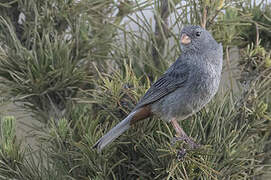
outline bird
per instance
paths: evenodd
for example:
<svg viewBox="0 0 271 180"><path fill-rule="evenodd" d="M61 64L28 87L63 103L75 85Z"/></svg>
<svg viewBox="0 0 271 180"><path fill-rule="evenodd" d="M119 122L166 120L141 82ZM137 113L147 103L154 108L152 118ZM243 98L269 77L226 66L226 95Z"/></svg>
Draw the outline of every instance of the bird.
<svg viewBox="0 0 271 180"><path fill-rule="evenodd" d="M151 116L156 115L166 122L171 123L176 132L175 140L183 140L193 149L200 147L193 139L189 137L177 122L186 119L190 116L201 110L214 96L217 93L220 81L223 61L223 48L221 43L217 43L209 31L197 25L187 25L182 29L179 37L180 39L180 43L181 53L179 57L168 69L163 75L154 82L128 115L127 117L120 122L96 142L92 147L95 148L100 152L109 144L136 123Z"/></svg>

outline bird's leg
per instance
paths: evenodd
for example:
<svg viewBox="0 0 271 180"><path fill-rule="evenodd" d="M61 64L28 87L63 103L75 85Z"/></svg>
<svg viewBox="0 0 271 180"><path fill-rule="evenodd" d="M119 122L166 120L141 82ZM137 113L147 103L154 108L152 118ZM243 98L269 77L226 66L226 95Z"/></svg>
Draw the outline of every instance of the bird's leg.
<svg viewBox="0 0 271 180"><path fill-rule="evenodd" d="M174 139L172 141L174 144L176 141L183 140L187 143L189 144L192 149L195 149L201 146L197 144L189 137L187 135L184 131L179 125L176 119L177 118L173 118L171 122L171 123L173 126L176 132L177 137L174 137Z"/></svg>

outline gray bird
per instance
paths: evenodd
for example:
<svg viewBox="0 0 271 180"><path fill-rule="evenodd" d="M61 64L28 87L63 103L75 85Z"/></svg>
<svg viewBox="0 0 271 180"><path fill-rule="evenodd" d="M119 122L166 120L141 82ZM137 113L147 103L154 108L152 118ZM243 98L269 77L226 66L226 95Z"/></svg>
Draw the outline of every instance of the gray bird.
<svg viewBox="0 0 271 180"><path fill-rule="evenodd" d="M209 102L217 92L219 86L221 75L223 56L223 50L222 45L217 43L208 31L198 26L189 25L183 28L181 32L181 48L182 52L180 56L169 68L148 90L128 116L97 141L93 147L98 149L100 151L129 128L133 124L152 115L159 115L164 121L171 122L176 132L176 136L178 140L183 140L193 148L197 148L199 146L189 137L185 133L176 120L183 120L197 112Z"/></svg>

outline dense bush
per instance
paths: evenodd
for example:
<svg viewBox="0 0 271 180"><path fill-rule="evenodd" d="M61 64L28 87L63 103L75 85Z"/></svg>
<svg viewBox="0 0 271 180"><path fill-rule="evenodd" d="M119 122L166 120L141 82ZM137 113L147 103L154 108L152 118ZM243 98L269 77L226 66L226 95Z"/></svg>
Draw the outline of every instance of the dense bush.
<svg viewBox="0 0 271 180"><path fill-rule="evenodd" d="M243 4L238 1L175 1L169 0L155 1L113 1L109 0L53 1L20 0L0 2L0 82L1 104L8 99L29 113L34 119L42 122L41 126L34 131L37 147L23 146L21 139L16 136L16 118L12 116L1 116L0 141L0 179L46 179L50 180L67 179L241 179L266 178L270 169L270 164L271 92L271 88L270 31L270 3L263 1L259 6L248 0ZM92 146L98 139L127 115L150 86L180 54L178 33L186 23L198 24L210 30L218 41L223 43L225 64L224 73L231 73L230 47L237 46L241 54L236 67L239 73L238 77L228 76L240 86L238 93L226 84L222 85L218 94L203 110L181 123L186 132L203 146L197 150L189 150L181 160L177 158L177 151L187 144L180 142L172 146L170 140L175 135L172 127L157 117L152 117L135 125L100 154ZM257 23L259 31L252 32ZM145 16L151 11L153 18ZM265 18L258 18L259 14Z"/></svg>

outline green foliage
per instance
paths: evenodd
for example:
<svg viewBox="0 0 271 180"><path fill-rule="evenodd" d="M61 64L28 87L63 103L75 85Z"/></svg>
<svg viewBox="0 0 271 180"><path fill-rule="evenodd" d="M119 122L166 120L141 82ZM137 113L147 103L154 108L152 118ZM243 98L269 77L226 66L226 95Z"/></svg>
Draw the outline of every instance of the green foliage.
<svg viewBox="0 0 271 180"><path fill-rule="evenodd" d="M184 4L174 0L162 1L125 1L101 0L61 1L20 0L0 2L0 84L1 100L11 99L17 102L33 116L35 120L42 120L43 124L35 130L37 147L22 146L21 140L16 137L15 118L8 116L1 118L0 161L0 179L43 179L47 180L70 179L235 179L248 179L257 178L270 171L270 150L271 107L270 52L268 41L269 35L264 33L270 32L269 19L269 4L264 3L257 6L249 1L243 4L238 1L186 1ZM109 146L100 155L92 146L97 140L128 115L140 98L157 78L179 56L179 32L183 25L188 23L200 24L212 31L216 39L223 44L228 57L229 47L237 45L240 49L240 60L237 68L241 71L241 91L236 94L227 89L225 94L220 93L200 112L181 123L184 130L202 146L196 150L188 149L184 157L180 159L176 158L180 149L187 148L187 144L180 142L172 145L171 140L174 136L174 129L156 116L136 124ZM247 35L255 27L250 24L259 24L259 42L253 41L257 34ZM145 10L152 8L154 19L147 19ZM18 23L20 11L25 15L24 23ZM130 21L139 29L135 31L123 19Z"/></svg>
<svg viewBox="0 0 271 180"><path fill-rule="evenodd" d="M258 4L254 1L248 0L250 1L238 2L231 2L237 4L233 5L227 4L225 9L225 13L219 13L217 17L218 17L217 26L213 27L214 35L218 41L222 41L224 45L237 45L243 47L252 42L257 45L260 45L268 50L271 47L270 42L271 16L270 3L264 3L265 1L258 2Z"/></svg>
<svg viewBox="0 0 271 180"><path fill-rule="evenodd" d="M250 86L256 79L261 80L266 79L262 77L267 75L269 75L270 71L271 64L270 59L271 51L268 52L267 50L259 45L256 45L256 46L252 43L247 46L247 48L245 48L241 51L243 59L239 61L239 67L241 71L240 81L241 83L247 85L245 86Z"/></svg>
<svg viewBox="0 0 271 180"><path fill-rule="evenodd" d="M242 3L242 5L240 5L242 15L243 14L245 14L250 17L246 21L250 23L246 26L241 27L241 37L247 42L254 42L254 44L260 43L260 45L270 50L271 46L270 40L271 38L271 30L270 32L271 26L271 4L265 3L262 0L257 6L255 0L253 4L250 0L248 3ZM259 42L259 39L261 39L261 42Z"/></svg>
<svg viewBox="0 0 271 180"><path fill-rule="evenodd" d="M1 154L2 154L4 158L5 156L20 161L21 157L19 150L20 145L15 143L16 139L15 122L15 121L14 117L10 116L6 116L2 118L1 123Z"/></svg>
<svg viewBox="0 0 271 180"><path fill-rule="evenodd" d="M234 45L239 43L240 45L240 32L238 28L239 26L243 26L247 24L248 23L243 22L244 16L240 16L240 14L238 14L238 9L235 7L231 7L231 6L225 9L225 14L222 14L222 13L218 15L218 25L213 29L215 38L219 41L223 42L224 48L226 44L227 45Z"/></svg>
<svg viewBox="0 0 271 180"><path fill-rule="evenodd" d="M233 179L241 179L256 176L263 173L263 160L267 156L264 152L268 137L270 122L270 104L265 103L264 97L253 99L253 103L248 104L250 100L244 98L241 103L237 97L231 104L230 94L226 94L225 97L217 97L208 107L198 114L182 124L186 132L203 145L200 149L195 151L189 150L184 158L179 161L176 156L179 149L187 146L182 142L172 146L169 141L174 135L174 130L161 120L155 117L137 124L99 155L96 150L91 147L98 139L118 122L130 110L130 106L125 103L128 99L137 99L149 86L144 87L141 91L135 91L132 85L138 83L131 68L126 63L127 74L114 73L110 76L101 76L101 80L96 82L101 89L94 90L92 104L76 105L71 114L71 119L62 119L56 122L52 119L43 133L39 134L38 138L43 146L43 150L54 171L68 178L75 179L81 178L102 179L135 179L139 178L150 179L225 179L229 177ZM124 84L131 81L131 88L120 88L119 84ZM123 112L117 111L118 105Z"/></svg>
<svg viewBox="0 0 271 180"><path fill-rule="evenodd" d="M12 30L7 21L1 19L3 24L2 29L8 28L7 29L5 36L7 38L6 42L9 42L8 47L1 49L0 62L0 74L3 79L1 83L7 88L8 95L12 97L17 97L18 101L27 103L26 105L32 110L37 113L45 112L49 113L49 117L54 116L61 111L69 99L75 95L77 89L82 85L84 80L87 77L84 71L78 67L78 59L76 59L73 51L74 43L64 43L63 38L51 40L49 36L40 37L36 42L35 46L30 50L23 47Z"/></svg>
<svg viewBox="0 0 271 180"><path fill-rule="evenodd" d="M0 130L1 128L0 135L0 171L1 176L8 177L13 177L14 172L12 172L12 169L18 167L22 161L24 156L24 154L21 150L21 146L16 137L15 124L15 118L12 116L6 116L0 119L1 125Z"/></svg>

